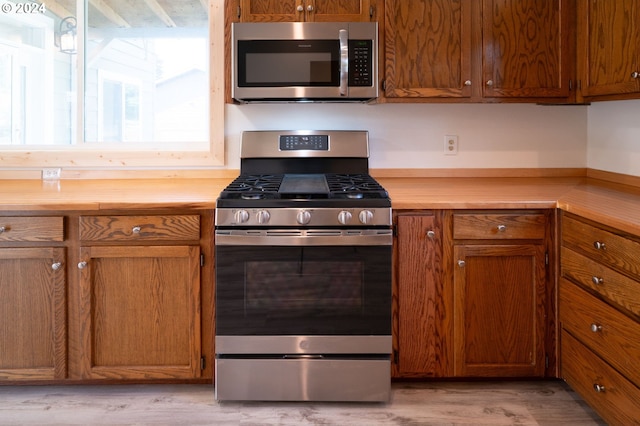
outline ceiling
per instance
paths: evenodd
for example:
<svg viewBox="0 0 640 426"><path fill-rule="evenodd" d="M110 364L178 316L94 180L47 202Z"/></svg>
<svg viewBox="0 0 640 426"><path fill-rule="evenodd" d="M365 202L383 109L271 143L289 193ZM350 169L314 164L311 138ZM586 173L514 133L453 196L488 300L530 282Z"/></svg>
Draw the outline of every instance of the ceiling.
<svg viewBox="0 0 640 426"><path fill-rule="evenodd" d="M88 0L88 27L105 29L118 28L181 28L208 27L208 0ZM76 0L47 0L46 6L49 11L61 18L69 16L76 16Z"/></svg>

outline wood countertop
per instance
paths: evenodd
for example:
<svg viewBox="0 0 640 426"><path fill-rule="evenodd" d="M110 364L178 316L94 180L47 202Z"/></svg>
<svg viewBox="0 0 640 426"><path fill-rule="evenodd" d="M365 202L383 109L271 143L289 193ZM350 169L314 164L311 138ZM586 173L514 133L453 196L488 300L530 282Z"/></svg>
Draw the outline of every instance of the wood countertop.
<svg viewBox="0 0 640 426"><path fill-rule="evenodd" d="M400 178L382 177L377 179L389 192L394 210L442 209L509 209L558 208L640 236L640 188L627 185L618 185L595 179L583 177L471 178L424 178L420 177ZM136 179L64 180L48 182L34 179L22 180L0 180L0 212L6 214L21 211L116 210L121 209L128 210L161 208L214 209L218 195L231 180L227 178L177 179Z"/></svg>

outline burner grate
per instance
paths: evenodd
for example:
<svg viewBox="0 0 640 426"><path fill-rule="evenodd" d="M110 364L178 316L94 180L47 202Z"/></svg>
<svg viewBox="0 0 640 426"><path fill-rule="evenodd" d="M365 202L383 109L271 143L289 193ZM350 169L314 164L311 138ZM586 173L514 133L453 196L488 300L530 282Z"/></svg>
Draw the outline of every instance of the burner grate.
<svg viewBox="0 0 640 426"><path fill-rule="evenodd" d="M371 192L377 192L384 193L385 191L383 187L369 175L365 174L327 174L326 177L330 192L334 193L349 192L356 192L360 193Z"/></svg>
<svg viewBox="0 0 640 426"><path fill-rule="evenodd" d="M269 175L262 174L258 175L241 175L232 182L225 190L228 192L277 192L280 186L283 176L284 175Z"/></svg>

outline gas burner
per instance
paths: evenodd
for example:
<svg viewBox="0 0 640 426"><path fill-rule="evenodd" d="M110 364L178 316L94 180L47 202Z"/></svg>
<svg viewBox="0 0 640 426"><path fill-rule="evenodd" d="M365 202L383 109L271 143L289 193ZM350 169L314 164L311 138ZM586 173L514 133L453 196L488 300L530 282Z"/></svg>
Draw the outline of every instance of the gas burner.
<svg viewBox="0 0 640 426"><path fill-rule="evenodd" d="M253 175L241 174L224 189L223 193L234 198L238 197L238 193L240 193L239 198L246 200L258 200L265 197L266 194L273 194L277 193L282 181L282 175L270 175L266 174L262 175Z"/></svg>
<svg viewBox="0 0 640 426"><path fill-rule="evenodd" d="M242 193L240 197L241 199L246 200L255 200L264 199L265 197L263 193Z"/></svg>
<svg viewBox="0 0 640 426"><path fill-rule="evenodd" d="M380 192L384 192L384 190L369 174L327 174L326 178L331 192L343 192L350 193L346 196L349 198L361 198L363 197L362 193L375 191Z"/></svg>

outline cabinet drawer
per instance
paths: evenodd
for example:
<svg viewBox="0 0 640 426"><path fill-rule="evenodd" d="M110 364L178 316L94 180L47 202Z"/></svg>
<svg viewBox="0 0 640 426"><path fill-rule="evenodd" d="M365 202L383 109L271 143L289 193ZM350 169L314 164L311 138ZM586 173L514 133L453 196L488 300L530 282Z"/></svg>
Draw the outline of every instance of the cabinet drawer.
<svg viewBox="0 0 640 426"><path fill-rule="evenodd" d="M561 335L561 354L562 376L572 388L610 424L630 425L638 423L638 413L640 413L640 389L626 379L567 332L563 331Z"/></svg>
<svg viewBox="0 0 640 426"><path fill-rule="evenodd" d="M640 386L640 371L637 366L640 358L640 324L574 284L562 279L560 283L559 312L563 329L567 330L619 371L635 384Z"/></svg>
<svg viewBox="0 0 640 426"><path fill-rule="evenodd" d="M80 240L85 241L190 241L200 240L200 215L162 215L158 216L80 216L79 226Z"/></svg>
<svg viewBox="0 0 640 426"><path fill-rule="evenodd" d="M64 240L64 222L63 217L59 216L53 217L40 217L35 216L31 217L0 217L0 242L44 242L49 241L58 242Z"/></svg>
<svg viewBox="0 0 640 426"><path fill-rule="evenodd" d="M640 261L640 243L625 237L599 228L564 215L562 223L562 241L564 246L570 247L585 254L596 261L606 264L615 268L632 274L640 278Z"/></svg>
<svg viewBox="0 0 640 426"><path fill-rule="evenodd" d="M640 283L632 279L594 261L576 252L565 247L562 247L561 256L561 273L563 277L592 289L614 304L623 308L636 315L640 318Z"/></svg>
<svg viewBox="0 0 640 426"><path fill-rule="evenodd" d="M545 223L546 219L544 214L453 214L453 235L455 239L543 239L545 236Z"/></svg>

